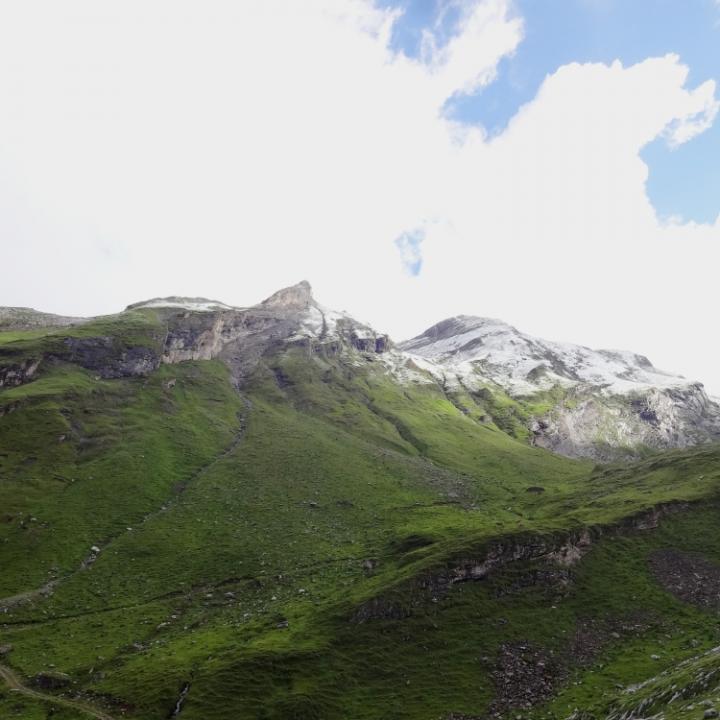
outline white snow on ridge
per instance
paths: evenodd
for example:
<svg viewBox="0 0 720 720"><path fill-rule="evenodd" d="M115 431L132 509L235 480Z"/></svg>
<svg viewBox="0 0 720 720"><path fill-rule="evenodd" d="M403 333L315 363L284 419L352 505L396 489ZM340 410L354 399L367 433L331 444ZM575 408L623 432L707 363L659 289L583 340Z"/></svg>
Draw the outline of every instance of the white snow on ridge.
<svg viewBox="0 0 720 720"><path fill-rule="evenodd" d="M354 322L350 316L345 313L331 310L317 303L313 303L303 314L301 321L301 325L295 337L310 337L314 338L327 337L336 337L338 334L338 324L343 321L348 322Z"/></svg>
<svg viewBox="0 0 720 720"><path fill-rule="evenodd" d="M670 374L653 367L646 358L627 351L593 350L584 346L547 341L524 334L502 321L476 317L460 316L442 322L415 338L400 344L401 348L412 356L418 365L421 358L456 376L457 380L475 385L489 379L515 395L528 394L560 384L568 387L585 384L598 386L607 394L627 394L652 388L685 387L691 383L681 376Z"/></svg>
<svg viewBox="0 0 720 720"><path fill-rule="evenodd" d="M316 303L306 282L277 293L253 308L278 313L279 317L297 322L292 339L345 340L362 349L375 347L374 342L380 340L382 351L377 353L378 359L392 375L405 382L438 382L449 385L463 384L475 390L489 383L498 385L512 395L528 395L559 385L567 387L588 386L607 395L624 395L658 389L686 388L695 384L683 377L657 369L644 357L628 351L594 350L584 346L543 340L523 333L503 321L470 316L459 316L442 321L418 336L394 347L379 339L384 337L364 323L357 322L347 313L332 310ZM151 299L128 308L168 308L200 313L243 310L223 303L200 297L171 296Z"/></svg>
<svg viewBox="0 0 720 720"><path fill-rule="evenodd" d="M314 301L303 314L300 327L295 337L336 338L341 334L340 327L344 326L346 330L350 328L356 337L360 339L370 339L379 335L373 329L360 323L351 317L348 313L332 310Z"/></svg>
<svg viewBox="0 0 720 720"><path fill-rule="evenodd" d="M159 298L136 304L132 306L133 309L144 308L174 308L200 312L208 312L220 310L237 310L238 308L220 302L202 299L195 300L191 299L168 299Z"/></svg>

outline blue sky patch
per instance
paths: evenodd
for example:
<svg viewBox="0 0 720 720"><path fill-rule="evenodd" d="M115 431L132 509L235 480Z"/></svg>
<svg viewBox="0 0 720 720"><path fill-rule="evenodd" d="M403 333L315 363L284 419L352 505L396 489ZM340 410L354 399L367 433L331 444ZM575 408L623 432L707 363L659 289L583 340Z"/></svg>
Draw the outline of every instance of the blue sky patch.
<svg viewBox="0 0 720 720"><path fill-rule="evenodd" d="M401 235L395 240L395 244L399 251L402 265L406 273L411 276L418 276L421 271L423 263L421 249L421 244L425 236L425 231L421 228L406 232Z"/></svg>
<svg viewBox="0 0 720 720"><path fill-rule="evenodd" d="M391 45L395 51L402 52L409 57L418 58L422 57L424 32L431 31L437 46L442 47L447 43L454 33L460 16L460 4L438 0L380 0L377 4L384 8L400 8L403 12L401 19L394 24Z"/></svg>

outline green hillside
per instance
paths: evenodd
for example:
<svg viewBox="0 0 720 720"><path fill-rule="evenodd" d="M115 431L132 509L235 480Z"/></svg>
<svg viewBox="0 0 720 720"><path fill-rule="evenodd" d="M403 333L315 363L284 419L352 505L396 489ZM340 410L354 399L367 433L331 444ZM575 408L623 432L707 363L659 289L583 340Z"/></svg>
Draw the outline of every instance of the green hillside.
<svg viewBox="0 0 720 720"><path fill-rule="evenodd" d="M0 390L0 666L15 679L0 684L0 717L33 719L98 717L266 720L455 720L486 717L618 716L641 700L670 717L702 717L702 701L715 702L714 680L698 690L697 675L718 666L720 590L720 448L712 446L652 455L638 462L604 466L561 457L528 445L517 431L474 411L476 399L452 397L435 384L398 384L376 357L295 343L270 346L240 385L222 359L160 364L130 377L122 371L128 361L160 354L169 326L163 313L139 310L69 328L0 332L0 368L44 359L29 381ZM687 701L667 709L661 692L674 685L688 687ZM93 340L93 357L73 338ZM498 395L493 416L503 417ZM650 681L634 693L626 688Z"/></svg>

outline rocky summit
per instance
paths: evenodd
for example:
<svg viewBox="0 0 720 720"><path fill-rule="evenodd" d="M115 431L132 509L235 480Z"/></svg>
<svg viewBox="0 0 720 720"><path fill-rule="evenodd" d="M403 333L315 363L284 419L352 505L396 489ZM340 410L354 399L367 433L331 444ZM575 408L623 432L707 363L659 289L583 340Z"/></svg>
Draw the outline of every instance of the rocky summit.
<svg viewBox="0 0 720 720"><path fill-rule="evenodd" d="M125 313L153 310L167 325L162 347L130 347L118 358L111 337L66 338L61 352L40 355L0 369L0 385L18 384L32 377L41 363L69 359L106 377L145 375L160 364L219 358L230 367L234 379L240 385L263 357L290 345L304 345L312 353L357 352L356 363L370 360L361 354L389 353L382 363L391 381L402 383L434 383L464 412L532 444L569 456L606 460L640 455L648 450L682 448L720 439L720 405L708 397L700 383L656 369L646 357L630 352L598 350L534 338L499 320L459 315L436 324L417 337L394 345L388 337L346 315L326 308L315 301L310 284L306 281L280 290L257 305L242 309L204 298L169 297L134 303ZM84 323L88 319L64 318L26 309L0 308L0 328L59 327Z"/></svg>
<svg viewBox="0 0 720 720"><path fill-rule="evenodd" d="M319 303L305 280L247 308L206 298L173 296L134 303L116 315L91 318L58 317L26 308L0 308L0 717L219 720L399 720L707 718L720 711L720 662L717 614L720 609L720 444L720 407L697 382L664 372L635 352L597 350L530 337L502 321L470 316L450 317L403 343Z"/></svg>
<svg viewBox="0 0 720 720"><path fill-rule="evenodd" d="M720 405L707 396L701 383L659 370L645 357L632 352L590 349L582 346L548 341L529 336L501 321L477 317L459 316L434 325L419 336L400 344L401 349L430 363L424 366L448 388L475 396L491 393L508 395L515 416L513 424L529 430L531 443L563 454L609 460L624 454L636 454L645 450L692 446L698 443L720 439Z"/></svg>

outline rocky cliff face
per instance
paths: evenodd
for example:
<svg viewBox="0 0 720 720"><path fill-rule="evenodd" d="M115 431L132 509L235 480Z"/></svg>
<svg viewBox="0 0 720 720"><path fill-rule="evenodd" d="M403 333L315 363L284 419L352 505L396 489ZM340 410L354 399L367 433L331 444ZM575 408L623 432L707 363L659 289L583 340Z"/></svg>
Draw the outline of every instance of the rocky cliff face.
<svg viewBox="0 0 720 720"><path fill-rule="evenodd" d="M63 327L89 321L44 314L21 308L0 308L0 330L50 327L52 340L39 355L14 354L9 345L0 349L0 387L19 385L34 379L44 363L72 362L104 378L147 376L161 364L218 358L230 366L235 383L240 387L262 358L289 347L301 348L310 355L341 356L356 365L377 359L376 368L401 383L436 383L457 405L460 394L474 398L489 414L475 417L482 422L493 422L517 437L528 437L531 443L561 454L606 460L635 455L650 449L680 448L720 438L720 407L707 396L701 384L656 369L646 357L629 352L598 350L531 337L500 321L461 315L434 325L419 336L394 347L389 338L345 314L330 310L316 301L306 281L279 291L255 306L240 308L204 298L171 297L157 298L129 306L127 313L117 318L152 317L150 334L119 338L103 332L93 335L88 324L81 333L64 332ZM510 424L492 408L503 410L509 400L517 411Z"/></svg>
<svg viewBox="0 0 720 720"><path fill-rule="evenodd" d="M641 448L661 449L680 448L720 439L720 407L710 400L699 383L689 383L685 386L672 388L651 388L627 395L606 396L588 389L582 390L577 401L569 404L559 403L547 414L532 420L531 427L535 444L565 455L590 457L602 460L612 460L624 455L632 456Z"/></svg>
<svg viewBox="0 0 720 720"><path fill-rule="evenodd" d="M257 305L246 308L236 308L200 298L193 299L171 298L166 301L159 299L133 305L133 309L152 308L162 315L168 329L162 352L162 362L171 363L193 360L220 358L230 365L237 382L241 383L264 354L291 345L305 346L309 352L336 354L343 351L351 353L382 354L390 348L389 338L345 314L329 310L314 300L310 284L304 281L296 285L282 289Z"/></svg>
<svg viewBox="0 0 720 720"><path fill-rule="evenodd" d="M146 376L163 363L171 364L192 360L221 359L230 366L236 384L241 385L262 357L290 346L303 347L308 353L345 354L356 360L385 353L392 347L388 337L344 314L329 310L314 300L310 284L305 281L279 291L259 304L246 308L234 307L209 299L180 297L158 298L130 305L117 319L148 311L166 330L160 335L155 324L142 340L137 337L120 338L104 334L93 335L91 319L63 318L20 308L0 308L0 330L23 330L48 327L50 340L43 351L30 357L23 355L22 347L7 346L0 349L0 388L20 385L34 379L39 367L57 362L69 362L80 366L103 378ZM90 323L83 333L63 335L63 328L80 323Z"/></svg>
<svg viewBox="0 0 720 720"><path fill-rule="evenodd" d="M502 321L460 315L441 322L399 346L449 388L458 387L474 392L498 389L530 408L538 398L554 397L554 405L547 411L530 417L528 422L532 443L565 455L608 460L650 449L664 449L687 446L720 439L720 406L709 399L701 384L657 369L646 357L631 352L598 350L570 344L551 342L525 335Z"/></svg>
<svg viewBox="0 0 720 720"><path fill-rule="evenodd" d="M76 364L95 373L105 379L148 375L159 366L160 362L158 355L154 348L141 345L126 347L120 344L112 336L99 336L95 337L80 338L70 337L63 340L63 350L59 353L52 353L51 357Z"/></svg>
<svg viewBox="0 0 720 720"><path fill-rule="evenodd" d="M17 386L29 381L33 378L41 361L32 358L0 366L0 388L11 387Z"/></svg>

